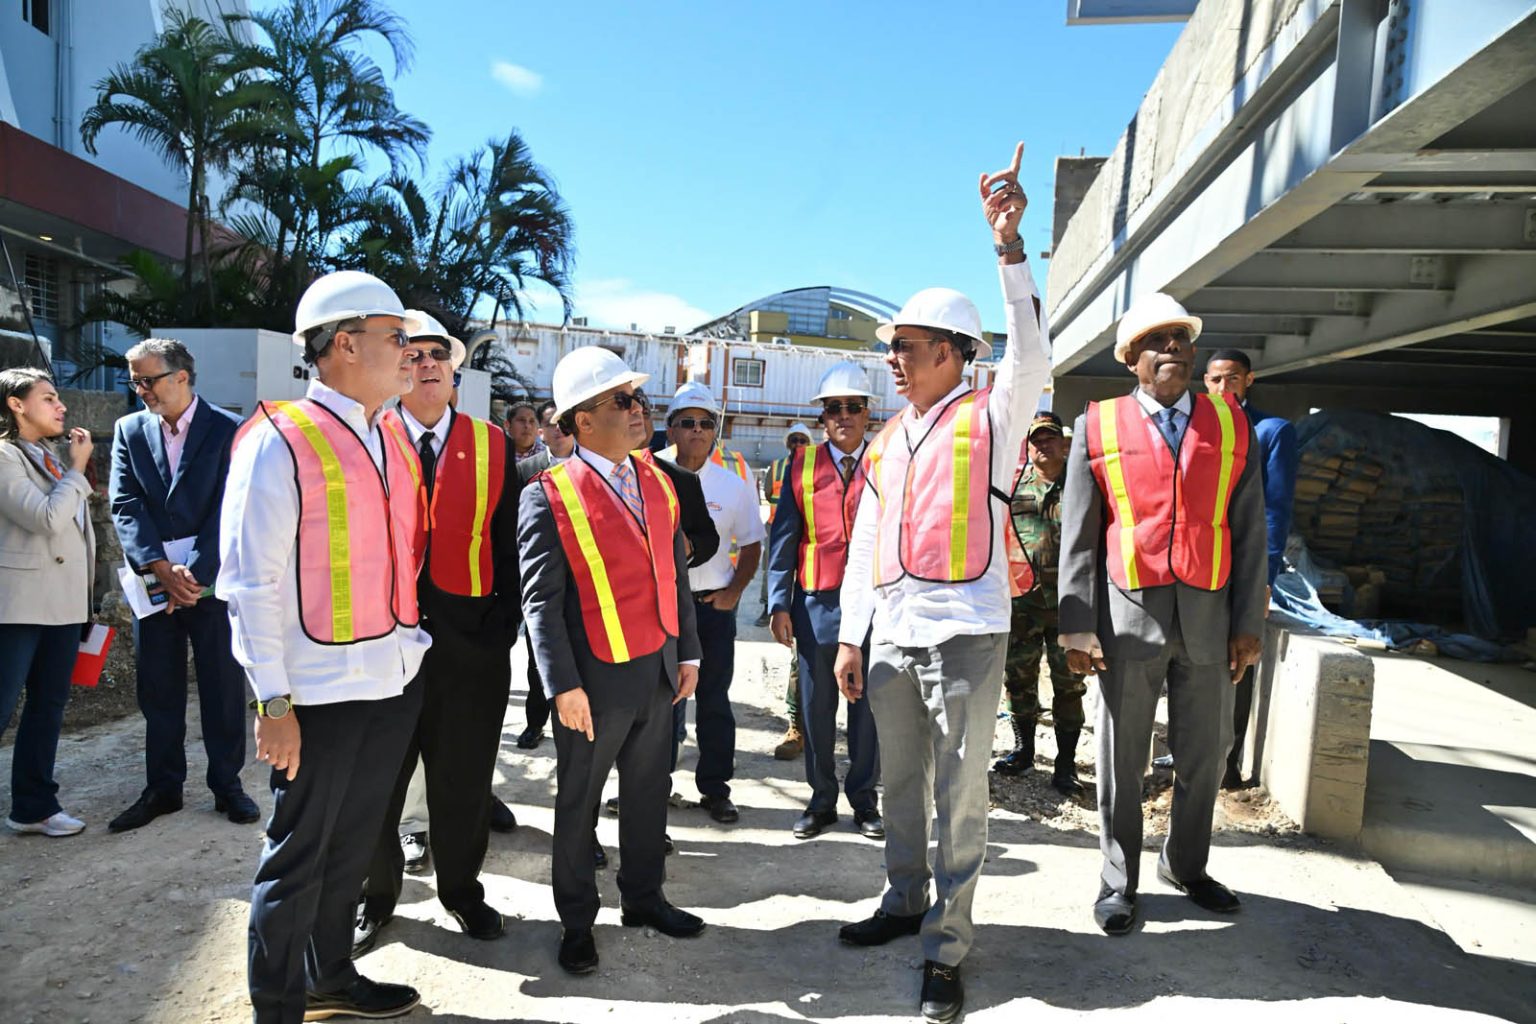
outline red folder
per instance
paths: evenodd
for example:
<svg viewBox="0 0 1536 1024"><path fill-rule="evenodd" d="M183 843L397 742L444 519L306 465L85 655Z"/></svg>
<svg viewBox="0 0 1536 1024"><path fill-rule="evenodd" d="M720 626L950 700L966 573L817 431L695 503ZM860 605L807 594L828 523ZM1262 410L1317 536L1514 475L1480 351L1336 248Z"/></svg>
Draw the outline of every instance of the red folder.
<svg viewBox="0 0 1536 1024"><path fill-rule="evenodd" d="M115 628L101 624L87 623L82 630L82 638L72 673L71 681L74 686L97 687L115 632Z"/></svg>

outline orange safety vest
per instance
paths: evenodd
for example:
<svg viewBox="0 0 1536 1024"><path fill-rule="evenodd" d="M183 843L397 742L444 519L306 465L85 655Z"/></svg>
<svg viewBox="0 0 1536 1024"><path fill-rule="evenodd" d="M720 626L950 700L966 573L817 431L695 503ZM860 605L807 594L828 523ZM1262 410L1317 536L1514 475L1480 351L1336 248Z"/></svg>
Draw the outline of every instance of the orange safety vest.
<svg viewBox="0 0 1536 1024"><path fill-rule="evenodd" d="M1248 459L1250 431L1246 416L1231 396L1197 395L1176 459L1153 420L1145 414L1134 395L1088 405L1086 416L1089 464L1108 505L1106 536L1108 573L1119 589L1129 591L1181 582L1201 590L1216 591L1227 585L1232 561L1228 514L1231 495Z"/></svg>
<svg viewBox="0 0 1536 1024"><path fill-rule="evenodd" d="M494 588L493 554L489 527L502 495L505 475L507 438L504 432L488 422L465 414L455 413L436 466L436 475L429 511L430 535L429 574L433 584L446 593L469 597L487 597Z"/></svg>
<svg viewBox="0 0 1536 1024"><path fill-rule="evenodd" d="M261 403L235 438L238 445L256 423L270 422L284 442L294 462L299 505L297 540L297 572L300 619L305 635L318 644L345 645L381 638L399 626L414 627L419 623L416 580L425 550L425 512L420 463L402 422L393 411L384 411L375 422L383 450L384 473L380 473L363 442L337 414L313 399Z"/></svg>
<svg viewBox="0 0 1536 1024"><path fill-rule="evenodd" d="M678 502L670 480L646 460L631 459L642 498L645 519L642 524L603 475L578 456L550 467L538 476L546 493L576 587L591 652L603 662L619 664L653 653L679 632L673 539L679 520Z"/></svg>
<svg viewBox="0 0 1536 1024"><path fill-rule="evenodd" d="M856 513L866 480L862 465L856 466L850 481L845 485L837 464L842 454L829 444L805 446L788 460L788 484L792 501L798 506L804 522L797 554L797 580L802 590L808 593L837 590L843 581L847 557L847 547Z"/></svg>
<svg viewBox="0 0 1536 1024"><path fill-rule="evenodd" d="M910 406L887 423L868 450L866 471L880 501L873 564L875 586L889 585L906 575L929 582L962 583L980 579L990 566L994 536L992 498L999 495L992 486L991 467L992 428L988 410L992 389L965 392L948 403L916 446L910 448L901 422L913 412Z"/></svg>
<svg viewBox="0 0 1536 1024"><path fill-rule="evenodd" d="M708 460L716 465L729 470L746 482L753 485L755 491L756 485L744 456L737 452L725 449L718 441L712 451ZM658 455L674 463L678 460L676 446L672 445L662 450Z"/></svg>
<svg viewBox="0 0 1536 1024"><path fill-rule="evenodd" d="M768 504L768 513L767 522L772 524L778 501L783 488L791 457L787 457L772 461L765 479L764 496Z"/></svg>

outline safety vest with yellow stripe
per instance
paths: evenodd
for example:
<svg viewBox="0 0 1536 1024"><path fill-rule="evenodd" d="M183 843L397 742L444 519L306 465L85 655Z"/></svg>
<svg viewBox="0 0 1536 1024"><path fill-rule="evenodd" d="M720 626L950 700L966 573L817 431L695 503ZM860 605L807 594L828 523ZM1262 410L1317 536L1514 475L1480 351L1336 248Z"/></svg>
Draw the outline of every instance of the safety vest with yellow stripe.
<svg viewBox="0 0 1536 1024"><path fill-rule="evenodd" d="M804 446L788 460L788 483L790 498L800 510L803 521L796 562L796 579L801 589L808 593L838 590L843 582L849 538L866 479L862 464L856 466L849 482L845 484L838 464L841 454L829 444Z"/></svg>
<svg viewBox="0 0 1536 1024"><path fill-rule="evenodd" d="M767 522L771 524L774 518L776 507L785 483L787 473L792 456L787 456L773 461L770 465L764 481L764 498L768 504L768 513Z"/></svg>
<svg viewBox="0 0 1536 1024"><path fill-rule="evenodd" d="M751 471L743 455L738 452L726 449L717 442L709 457L709 461L734 473L744 481L756 487ZM662 449L658 456L672 462L677 462L677 450L675 445Z"/></svg>
<svg viewBox="0 0 1536 1024"><path fill-rule="evenodd" d="M455 412L436 466L436 476L429 507L430 543L428 570L432 584L447 593L467 597L483 597L492 593L495 585L490 525L504 490L507 440L505 432L484 420Z"/></svg>
<svg viewBox="0 0 1536 1024"><path fill-rule="evenodd" d="M550 467L538 476L548 500L577 591L585 630L592 653L601 661L618 665L654 652L679 634L674 539L680 516L676 494L665 474L644 460L630 458L642 499L644 518L637 518L609 480L579 456Z"/></svg>
<svg viewBox="0 0 1536 1024"><path fill-rule="evenodd" d="M238 445L256 424L269 421L284 442L294 462L299 505L296 557L300 622L306 636L318 644L345 645L381 638L400 626L418 625L417 578L425 548L425 514L420 462L404 426L392 410L379 414L374 427L381 439L384 468L382 475L360 437L338 416L320 402L305 400L261 403L236 437Z"/></svg>
<svg viewBox="0 0 1536 1024"><path fill-rule="evenodd" d="M873 564L875 585L883 587L907 575L926 582L963 583L980 579L990 566L995 535L992 502L999 496L992 484L992 426L988 412L991 388L966 392L949 402L914 447L909 440L903 423L917 415L910 405L887 423L868 450L866 471L880 501Z"/></svg>
<svg viewBox="0 0 1536 1024"><path fill-rule="evenodd" d="M1175 456L1152 419L1145 414L1134 395L1089 404L1085 416L1089 464L1107 504L1106 553L1109 576L1121 590L1131 591L1179 582L1213 592L1227 585L1233 557L1228 519L1230 499L1248 459L1250 428L1245 414L1231 396L1195 395L1189 422Z"/></svg>

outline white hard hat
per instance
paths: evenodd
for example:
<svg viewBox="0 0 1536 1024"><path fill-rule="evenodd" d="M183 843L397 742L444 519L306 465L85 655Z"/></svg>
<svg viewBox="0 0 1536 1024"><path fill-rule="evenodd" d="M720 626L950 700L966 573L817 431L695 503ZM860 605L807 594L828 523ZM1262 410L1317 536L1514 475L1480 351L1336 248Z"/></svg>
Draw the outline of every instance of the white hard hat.
<svg viewBox="0 0 1536 1024"><path fill-rule="evenodd" d="M668 408L669 423L674 412L689 408L700 408L717 417L722 413L717 401L707 386L696 382L690 382L682 385L677 389Z"/></svg>
<svg viewBox="0 0 1536 1024"><path fill-rule="evenodd" d="M977 358L990 357L991 349L985 338L976 306L963 294L953 289L936 287L919 291L910 298L892 320L881 324L876 329L876 337L889 345L897 326L912 326L951 332L969 338L975 342Z"/></svg>
<svg viewBox="0 0 1536 1024"><path fill-rule="evenodd" d="M789 438L797 434L805 437L810 441L814 436L811 429L801 422L795 422L789 427L784 436L784 440L787 446Z"/></svg>
<svg viewBox="0 0 1536 1024"><path fill-rule="evenodd" d="M860 396L871 398L876 396L869 390L866 375L859 365L850 361L843 361L834 365L824 373L820 380L818 393L810 400L814 402L833 397Z"/></svg>
<svg viewBox="0 0 1536 1024"><path fill-rule="evenodd" d="M388 315L402 318L409 333L421 325L409 314L394 291L381 280L367 273L349 270L330 273L315 280L300 297L295 316L294 343L303 348L306 344L305 333L314 328L351 319Z"/></svg>
<svg viewBox="0 0 1536 1024"><path fill-rule="evenodd" d="M552 383L553 398L556 404L556 419L562 417L584 401L627 384L642 385L651 375L631 370L618 355L608 349L596 346L585 346L571 351L560 360L554 371Z"/></svg>
<svg viewBox="0 0 1536 1024"><path fill-rule="evenodd" d="M1117 328L1114 355L1118 362L1124 363L1131 345L1136 339L1157 328L1174 325L1187 326L1193 341L1202 331L1202 320L1198 317L1190 315L1180 303L1165 293L1149 293L1137 298L1121 319Z"/></svg>
<svg viewBox="0 0 1536 1024"><path fill-rule="evenodd" d="M412 341L440 338L448 342L452 353L451 364L454 371L458 370L466 358L466 349L463 343L451 335L441 323L425 311L417 310L406 310L406 317L415 319L418 324L414 327L407 327L408 333Z"/></svg>

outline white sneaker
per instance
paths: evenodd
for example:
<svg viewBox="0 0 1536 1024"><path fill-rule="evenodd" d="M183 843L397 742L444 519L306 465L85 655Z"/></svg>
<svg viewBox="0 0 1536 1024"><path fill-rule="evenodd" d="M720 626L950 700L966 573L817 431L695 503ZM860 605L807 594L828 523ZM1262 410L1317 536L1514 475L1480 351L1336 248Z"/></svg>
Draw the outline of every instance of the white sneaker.
<svg viewBox="0 0 1536 1024"><path fill-rule="evenodd" d="M71 816L65 812L60 811L41 821L30 823L19 823L9 818L4 823L14 832L26 834L40 834L52 837L61 837L74 835L80 832L86 827L84 822Z"/></svg>

